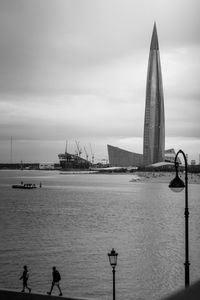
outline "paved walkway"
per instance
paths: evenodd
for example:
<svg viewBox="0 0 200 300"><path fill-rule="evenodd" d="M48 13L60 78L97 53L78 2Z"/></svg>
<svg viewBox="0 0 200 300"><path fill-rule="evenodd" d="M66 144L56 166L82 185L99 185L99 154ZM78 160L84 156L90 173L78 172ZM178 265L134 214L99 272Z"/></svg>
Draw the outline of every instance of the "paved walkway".
<svg viewBox="0 0 200 300"><path fill-rule="evenodd" d="M5 290L0 290L0 299L3 300L59 300L88 300L86 299L80 298L76 298L62 297L51 295L52 296L33 293L23 293L15 291Z"/></svg>
<svg viewBox="0 0 200 300"><path fill-rule="evenodd" d="M3 300L59 300L85 300L87 299L79 298L74 298L64 297L44 295L33 293L24 293L13 291L4 290L0 290L0 299ZM200 281L190 286L189 288L178 291L172 295L166 298L162 299L163 300L200 300ZM108 298L112 300L112 295ZM121 300L129 300L127 299L118 299ZM133 296L132 300L133 298L134 300L134 294Z"/></svg>
<svg viewBox="0 0 200 300"><path fill-rule="evenodd" d="M162 300L200 300L200 281L197 282L189 287L190 288L184 289L175 293L171 296L168 297Z"/></svg>

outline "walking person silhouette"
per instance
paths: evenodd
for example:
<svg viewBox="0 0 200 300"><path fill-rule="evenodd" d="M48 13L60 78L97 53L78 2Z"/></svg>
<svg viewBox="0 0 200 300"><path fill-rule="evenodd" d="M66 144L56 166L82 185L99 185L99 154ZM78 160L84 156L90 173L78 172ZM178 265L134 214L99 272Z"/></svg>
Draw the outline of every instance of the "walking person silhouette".
<svg viewBox="0 0 200 300"><path fill-rule="evenodd" d="M48 296L49 294L50 296L54 287L55 284L58 288L60 293L59 296L62 296L62 293L59 283L61 279L61 276L59 272L56 268L55 266L51 269L53 270L52 275L53 279L51 287L50 292L47 292Z"/></svg>
<svg viewBox="0 0 200 300"><path fill-rule="evenodd" d="M24 269L21 278L20 276L20 280L23 280L23 288L21 292L25 292L25 289L28 289L30 294L31 291L31 288L29 287L28 286L27 282L28 284L29 274L28 269L26 265L24 265Z"/></svg>

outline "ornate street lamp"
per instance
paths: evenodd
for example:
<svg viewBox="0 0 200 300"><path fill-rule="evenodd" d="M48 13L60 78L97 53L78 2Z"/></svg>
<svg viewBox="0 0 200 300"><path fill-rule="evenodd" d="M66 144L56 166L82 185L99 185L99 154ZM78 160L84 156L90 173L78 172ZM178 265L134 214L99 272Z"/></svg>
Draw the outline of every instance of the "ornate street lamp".
<svg viewBox="0 0 200 300"><path fill-rule="evenodd" d="M188 287L190 283L189 273L190 273L189 269L190 265L189 260L189 223L188 221L189 217L188 198L188 170L187 159L185 153L181 150L179 150L176 155L175 158L174 165L175 163L176 174L175 178L170 182L169 187L172 191L176 192L180 192L181 191L185 188L185 264L184 262L185 268L185 287ZM183 155L185 164L185 183L182 181L178 175L178 169L179 165L177 161L177 159L180 152Z"/></svg>
<svg viewBox="0 0 200 300"><path fill-rule="evenodd" d="M110 253L108 253L108 255L110 264L112 268L113 276L113 300L115 300L115 268L117 264L117 258L118 254L114 249L113 247Z"/></svg>

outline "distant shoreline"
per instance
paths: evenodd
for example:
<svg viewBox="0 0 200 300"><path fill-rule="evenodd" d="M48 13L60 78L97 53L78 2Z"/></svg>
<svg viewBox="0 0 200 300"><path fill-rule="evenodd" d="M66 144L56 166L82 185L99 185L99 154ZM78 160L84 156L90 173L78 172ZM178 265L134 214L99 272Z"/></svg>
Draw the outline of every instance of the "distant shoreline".
<svg viewBox="0 0 200 300"><path fill-rule="evenodd" d="M133 174L133 179L130 181L135 182L148 182L169 183L175 176L175 172L136 172L134 173ZM188 173L188 183L191 184L200 184L200 174L198 173ZM184 173L180 173L180 178L184 181L185 174Z"/></svg>
<svg viewBox="0 0 200 300"><path fill-rule="evenodd" d="M168 183L175 177L175 173L174 171L170 172L158 171L152 172L154 171L149 171L119 172L98 172L98 170L94 171L88 170L73 170L68 171L60 170L38 170L33 169L29 170L9 169L0 169L0 171L5 171L5 172L9 171L32 172L36 171L47 172L56 172L61 175L94 175L98 174L105 175L125 175L131 176L130 182L147 183ZM191 184L200 184L200 173L188 173L188 183ZM179 176L183 181L185 180L185 176L183 172L180 172Z"/></svg>

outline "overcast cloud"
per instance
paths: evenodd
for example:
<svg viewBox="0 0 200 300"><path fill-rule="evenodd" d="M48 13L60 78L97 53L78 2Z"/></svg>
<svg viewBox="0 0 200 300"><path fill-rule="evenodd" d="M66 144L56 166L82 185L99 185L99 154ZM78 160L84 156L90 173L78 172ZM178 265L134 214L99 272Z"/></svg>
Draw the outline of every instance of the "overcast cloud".
<svg viewBox="0 0 200 300"><path fill-rule="evenodd" d="M199 161L200 145L200 120L199 116L200 106L200 0L194 0L84 0L0 0L0 141L0 162L10 162L10 139L13 138L13 161L58 161L57 154L65 150L65 141L69 140L69 150L75 151L75 139L88 149L90 143L97 160L107 157L107 143L132 151L142 153L146 79L150 43L154 21L156 21L159 41L165 102L166 138L166 148L174 147L177 152L181 148L189 154L189 158Z"/></svg>

